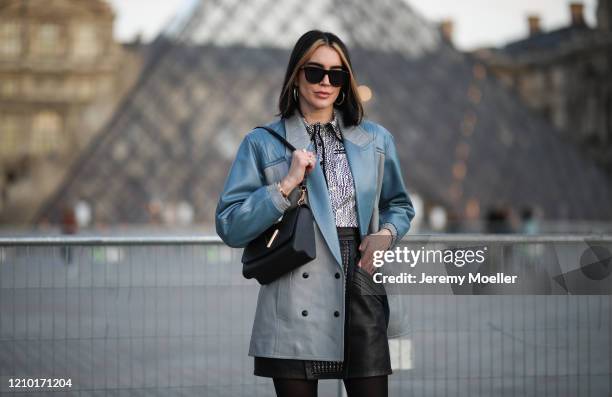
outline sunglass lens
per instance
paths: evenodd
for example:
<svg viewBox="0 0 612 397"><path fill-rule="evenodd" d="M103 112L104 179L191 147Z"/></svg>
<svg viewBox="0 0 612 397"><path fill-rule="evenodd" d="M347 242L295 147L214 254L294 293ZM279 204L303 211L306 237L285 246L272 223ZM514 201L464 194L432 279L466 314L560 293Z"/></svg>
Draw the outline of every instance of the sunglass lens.
<svg viewBox="0 0 612 397"><path fill-rule="evenodd" d="M325 71L323 69L315 67L305 67L304 70L306 79L309 83L314 84L318 83L323 79Z"/></svg>
<svg viewBox="0 0 612 397"><path fill-rule="evenodd" d="M338 70L330 70L329 72L329 76L330 84L337 87L343 85L345 81L346 75L346 73L342 71Z"/></svg>

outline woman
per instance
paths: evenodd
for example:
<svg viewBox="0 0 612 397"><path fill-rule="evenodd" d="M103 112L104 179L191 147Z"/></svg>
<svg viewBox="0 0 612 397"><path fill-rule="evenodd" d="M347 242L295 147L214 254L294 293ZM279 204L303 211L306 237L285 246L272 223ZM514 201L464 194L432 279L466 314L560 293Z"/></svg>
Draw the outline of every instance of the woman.
<svg viewBox="0 0 612 397"><path fill-rule="evenodd" d="M216 230L225 243L233 247L243 247L280 218L285 211L296 206L299 193L298 186L306 176L307 200L315 219L316 259L260 288L250 345L249 355L254 356L254 375L272 378L278 396L316 396L319 379L342 378L349 396L387 396L387 375L392 374L388 346L389 305L383 286L372 281L375 268L372 264L372 251L389 249L407 232L415 213L403 182L393 138L389 132L378 124L363 119L363 110L348 52L341 40L331 33L314 30L306 33L298 40L291 54L279 101L280 119L267 124L299 149L292 153L270 133L261 128L252 130L241 143L227 179L216 210Z"/></svg>

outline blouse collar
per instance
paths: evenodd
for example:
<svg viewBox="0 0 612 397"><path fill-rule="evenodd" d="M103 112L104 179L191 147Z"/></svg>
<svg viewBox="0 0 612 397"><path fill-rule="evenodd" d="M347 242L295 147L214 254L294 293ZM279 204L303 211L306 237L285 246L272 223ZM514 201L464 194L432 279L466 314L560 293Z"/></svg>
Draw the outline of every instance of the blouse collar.
<svg viewBox="0 0 612 397"><path fill-rule="evenodd" d="M316 130L315 126L319 125L323 131L327 130L328 131L331 129L334 133L337 139L341 141L343 140L342 134L339 125L335 108L332 115L332 120L325 123L317 122L310 124L305 120L304 116L300 116L312 141L314 134Z"/></svg>

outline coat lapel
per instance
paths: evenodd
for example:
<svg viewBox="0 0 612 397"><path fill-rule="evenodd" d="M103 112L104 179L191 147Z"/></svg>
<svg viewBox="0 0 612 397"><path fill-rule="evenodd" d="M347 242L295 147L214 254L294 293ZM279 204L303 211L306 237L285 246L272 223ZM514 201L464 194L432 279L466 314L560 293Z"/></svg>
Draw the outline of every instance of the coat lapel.
<svg viewBox="0 0 612 397"><path fill-rule="evenodd" d="M372 215L376 190L376 182L377 172L375 152L373 143L373 136L369 134L359 126L345 126L343 122L341 113L338 114L340 125L344 139L344 145L355 186L357 211L360 234L362 238L367 234L370 219Z"/></svg>
<svg viewBox="0 0 612 397"><path fill-rule="evenodd" d="M306 182L308 202L318 226L329 248L336 260L338 265L342 268L342 262L338 237L335 223L335 219L329 198L329 195L323 174L320 166L317 162L312 172L308 174ZM285 120L286 139L298 150L305 148L310 151L314 151L314 144L311 142L305 127L299 116L295 113L293 116Z"/></svg>
<svg viewBox="0 0 612 397"><path fill-rule="evenodd" d="M355 186L358 223L362 239L367 234L369 223L373 209L375 195L377 171L373 137L359 126L345 126L342 119L342 114L336 110L339 123L344 139L344 145ZM321 167L318 163L307 178L308 202L319 227L327 244L341 268L342 262L338 237L335 223L335 219L329 198L329 194ZM285 138L298 149L305 148L310 151L314 151L314 145L311 141L302 120L297 113L284 121ZM288 148L286 157L290 158L290 153Z"/></svg>

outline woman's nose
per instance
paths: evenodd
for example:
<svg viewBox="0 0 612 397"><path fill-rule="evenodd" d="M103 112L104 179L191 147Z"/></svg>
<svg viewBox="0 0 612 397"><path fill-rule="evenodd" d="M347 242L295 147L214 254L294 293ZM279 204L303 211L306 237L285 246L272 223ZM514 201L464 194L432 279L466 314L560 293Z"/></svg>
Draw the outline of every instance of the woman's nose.
<svg viewBox="0 0 612 397"><path fill-rule="evenodd" d="M330 85L329 76L328 74L325 74L322 81L320 82L322 86L323 85Z"/></svg>

